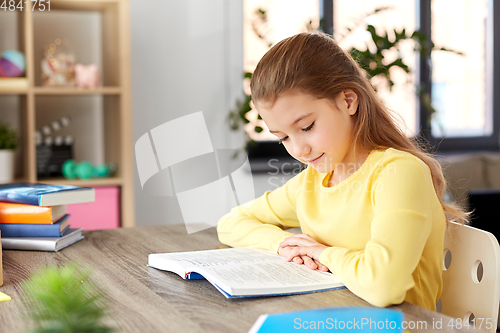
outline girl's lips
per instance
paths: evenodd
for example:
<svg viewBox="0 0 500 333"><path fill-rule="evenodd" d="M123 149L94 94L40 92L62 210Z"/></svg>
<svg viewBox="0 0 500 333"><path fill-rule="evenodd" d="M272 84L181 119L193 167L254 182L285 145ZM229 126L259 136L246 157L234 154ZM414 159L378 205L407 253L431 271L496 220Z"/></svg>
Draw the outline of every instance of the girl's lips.
<svg viewBox="0 0 500 333"><path fill-rule="evenodd" d="M324 154L324 153L322 154L318 157L312 160L308 161L308 164L316 164L319 160Z"/></svg>

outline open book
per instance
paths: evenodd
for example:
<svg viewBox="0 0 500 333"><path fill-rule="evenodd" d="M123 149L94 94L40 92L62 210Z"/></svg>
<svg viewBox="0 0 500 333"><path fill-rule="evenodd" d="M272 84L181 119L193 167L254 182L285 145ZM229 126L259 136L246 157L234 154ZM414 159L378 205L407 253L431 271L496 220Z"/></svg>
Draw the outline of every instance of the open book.
<svg viewBox="0 0 500 333"><path fill-rule="evenodd" d="M200 251L170 253L150 254L148 258L148 266L175 273L185 279L206 279L228 298L259 296L266 296L305 293L336 289L345 287L337 276L330 273L313 270L301 265L286 261L283 257L268 251L251 248L229 248L223 249Z"/></svg>

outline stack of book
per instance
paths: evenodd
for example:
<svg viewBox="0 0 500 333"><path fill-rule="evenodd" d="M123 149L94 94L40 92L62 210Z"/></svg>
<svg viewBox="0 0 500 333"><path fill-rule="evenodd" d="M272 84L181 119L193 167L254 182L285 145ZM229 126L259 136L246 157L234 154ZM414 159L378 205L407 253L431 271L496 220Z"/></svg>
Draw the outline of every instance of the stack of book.
<svg viewBox="0 0 500 333"><path fill-rule="evenodd" d="M95 198L94 188L89 188L64 185L53 185L25 183L0 184L0 224L1 240L3 249L22 250L57 251L66 247L84 238L82 234L83 228L73 229L69 226L70 215L66 213L66 205L71 204L93 202Z"/></svg>

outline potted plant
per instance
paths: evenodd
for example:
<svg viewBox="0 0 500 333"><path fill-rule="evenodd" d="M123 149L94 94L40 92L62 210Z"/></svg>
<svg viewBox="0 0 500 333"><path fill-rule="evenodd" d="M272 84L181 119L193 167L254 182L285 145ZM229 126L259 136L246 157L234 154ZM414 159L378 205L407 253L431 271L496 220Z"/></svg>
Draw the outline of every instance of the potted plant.
<svg viewBox="0 0 500 333"><path fill-rule="evenodd" d="M31 319L32 328L30 332L68 333L72 332L87 333L109 333L115 330L103 322L107 314L107 305L104 300L103 294L98 290L96 285L90 280L90 272L79 270L77 262L60 267L52 266L43 268L24 283L23 288L25 292L25 300L28 305L29 312L28 314Z"/></svg>
<svg viewBox="0 0 500 333"><path fill-rule="evenodd" d="M4 123L0 123L0 182L8 182L13 181L14 177L15 169L15 151L17 144L17 135L15 130L10 126Z"/></svg>

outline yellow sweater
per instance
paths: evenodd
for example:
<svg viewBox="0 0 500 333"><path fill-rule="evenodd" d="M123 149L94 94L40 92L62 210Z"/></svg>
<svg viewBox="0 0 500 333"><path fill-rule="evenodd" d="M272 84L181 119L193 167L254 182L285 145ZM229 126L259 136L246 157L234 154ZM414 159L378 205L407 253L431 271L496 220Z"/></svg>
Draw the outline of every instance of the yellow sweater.
<svg viewBox="0 0 500 333"><path fill-rule="evenodd" d="M233 210L221 219L217 228L219 239L222 243L235 247L249 246L277 252L280 242L292 234L283 230L292 227L300 227L303 233L308 234L319 242L329 246L321 255L319 260L338 276L353 293L374 305L382 307L407 301L434 310L442 290L442 263L445 216L434 189L428 166L412 154L391 149L372 151L362 166L342 182L332 187L326 187L330 174L320 173L309 167L289 181L283 186Z"/></svg>

